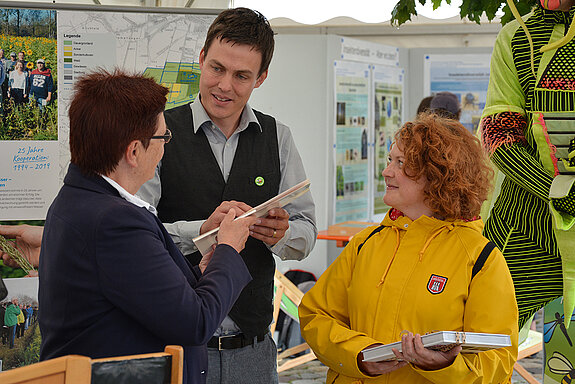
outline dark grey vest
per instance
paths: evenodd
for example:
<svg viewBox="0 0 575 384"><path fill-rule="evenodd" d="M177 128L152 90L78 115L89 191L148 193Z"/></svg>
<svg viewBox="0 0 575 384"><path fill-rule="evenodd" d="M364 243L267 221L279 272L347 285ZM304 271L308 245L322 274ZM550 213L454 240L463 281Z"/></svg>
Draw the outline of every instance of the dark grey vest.
<svg viewBox="0 0 575 384"><path fill-rule="evenodd" d="M280 176L279 154L276 123L273 117L254 111L262 128L261 133L257 126L250 126L241 133L231 170L226 183L202 128L194 134L191 108L188 104L165 112L167 127L172 131L173 139L165 148L161 169L162 196L158 206L158 215L162 222L171 223L180 220L194 221L206 219L217 207L221 202L231 200L242 201L254 207L279 193ZM272 319L273 281L275 262L271 253L263 242L250 237L241 255L254 279L245 287L229 314L234 321L248 337L265 334ZM187 256L194 265L198 264L201 258L199 251ZM255 182L256 177L263 177L265 183L259 187Z"/></svg>

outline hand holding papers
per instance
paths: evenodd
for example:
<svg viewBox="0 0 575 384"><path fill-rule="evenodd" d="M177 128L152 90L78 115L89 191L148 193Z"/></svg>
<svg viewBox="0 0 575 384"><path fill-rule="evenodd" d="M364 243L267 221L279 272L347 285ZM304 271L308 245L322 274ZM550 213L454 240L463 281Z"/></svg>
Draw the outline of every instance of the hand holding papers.
<svg viewBox="0 0 575 384"><path fill-rule="evenodd" d="M510 336L499 334L447 331L443 331L420 336L424 346L429 349L440 350L447 350L456 345L461 345L462 349L461 353L476 353L492 349L511 346ZM400 340L399 342L379 346L362 351L363 355L363 361L368 362L387 361L396 359L395 355L392 351L392 347L402 352L402 344Z"/></svg>
<svg viewBox="0 0 575 384"><path fill-rule="evenodd" d="M263 217L267 216L269 211L274 208L279 208L283 207L299 197L309 191L310 184L309 180L305 180L271 199L261 204L238 217L239 218L247 217L252 215L256 217ZM194 243L202 255L204 255L211 251L211 246L217 242L216 238L219 228L215 228L193 239Z"/></svg>

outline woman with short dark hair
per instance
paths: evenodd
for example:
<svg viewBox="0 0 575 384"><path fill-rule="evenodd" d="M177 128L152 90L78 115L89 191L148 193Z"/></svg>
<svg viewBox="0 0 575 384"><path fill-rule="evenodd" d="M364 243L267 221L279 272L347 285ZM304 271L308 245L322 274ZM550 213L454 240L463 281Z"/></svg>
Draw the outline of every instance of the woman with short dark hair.
<svg viewBox="0 0 575 384"><path fill-rule="evenodd" d="M207 343L251 277L239 253L249 235L249 228L256 218L234 219L236 211L230 209L220 226L217 247L203 258L199 266L191 268L156 215L156 209L134 195L141 185L152 177L172 135L165 125L163 112L168 90L150 78L116 71L112 73L101 71L86 75L77 81L75 93L69 109L71 162L61 190L49 209L43 234L39 270L39 303L42 309L39 321L42 337L40 356L42 360L72 354L78 354L96 358L146 353L162 351L167 344L183 345L184 351L184 383L205 383L207 367Z"/></svg>

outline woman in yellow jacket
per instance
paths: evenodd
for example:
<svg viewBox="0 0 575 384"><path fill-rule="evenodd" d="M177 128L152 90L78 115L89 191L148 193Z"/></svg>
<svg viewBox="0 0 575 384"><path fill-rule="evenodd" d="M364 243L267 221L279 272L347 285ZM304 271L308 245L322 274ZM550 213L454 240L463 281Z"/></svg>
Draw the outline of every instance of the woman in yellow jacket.
<svg viewBox="0 0 575 384"><path fill-rule="evenodd" d="M20 306L20 312L17 317L18 325L17 323L16 333L16 337L19 337L17 338L24 336L24 329L25 317L23 313L22 306Z"/></svg>
<svg viewBox="0 0 575 384"><path fill-rule="evenodd" d="M380 226L366 229L354 237L339 256L302 300L299 311L302 334L319 359L328 366L327 383L483 383L488 384L509 383L517 356L518 315L512 280L503 256L497 248L489 252L488 240L482 236L483 222L478 217L481 205L488 195L492 173L478 141L458 122L431 115L422 115L415 122L405 124L396 135L387 167L383 172L386 183L385 203L392 207ZM444 352L429 350L422 346L420 335L444 330L507 334L511 336L512 346L473 354L462 354L460 345ZM395 351L397 361L364 363L361 350L402 340L402 352ZM484 248L486 257L477 261Z"/></svg>

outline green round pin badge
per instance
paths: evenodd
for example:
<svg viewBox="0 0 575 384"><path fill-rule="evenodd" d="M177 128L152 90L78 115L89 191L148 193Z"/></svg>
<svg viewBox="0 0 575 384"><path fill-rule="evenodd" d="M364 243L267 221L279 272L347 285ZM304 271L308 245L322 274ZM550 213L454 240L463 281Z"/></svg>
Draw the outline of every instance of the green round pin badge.
<svg viewBox="0 0 575 384"><path fill-rule="evenodd" d="M256 185L262 187L260 186L264 185L264 178L260 176L259 176L255 178L255 183Z"/></svg>

